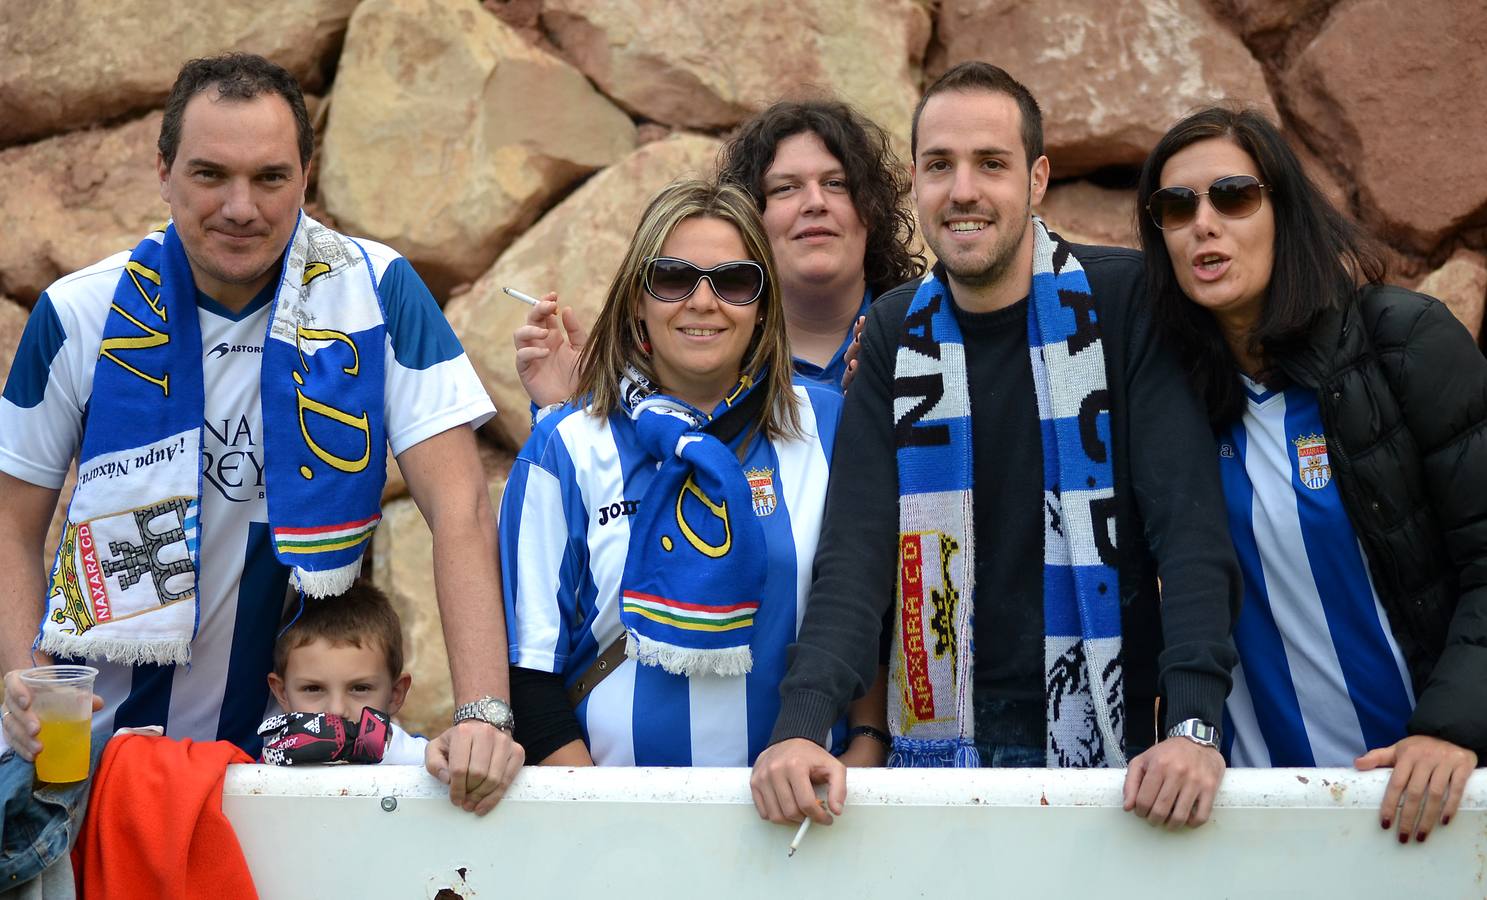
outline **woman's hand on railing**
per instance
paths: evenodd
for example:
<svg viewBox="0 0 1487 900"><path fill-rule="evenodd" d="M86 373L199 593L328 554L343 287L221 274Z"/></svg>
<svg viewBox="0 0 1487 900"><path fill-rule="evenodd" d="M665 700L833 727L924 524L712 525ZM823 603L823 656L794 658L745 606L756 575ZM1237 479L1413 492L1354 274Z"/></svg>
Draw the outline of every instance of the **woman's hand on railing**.
<svg viewBox="0 0 1487 900"><path fill-rule="evenodd" d="M751 774L750 785L755 805L760 817L777 824L798 823L807 816L819 824L830 825L834 815L841 815L846 795L846 769L843 763L819 745L805 738L792 738L770 746L757 758ZM826 806L821 805L816 797L814 784L827 784Z"/></svg>
<svg viewBox="0 0 1487 900"><path fill-rule="evenodd" d="M1385 831L1397 824L1399 843L1409 843L1412 833L1418 842L1424 842L1438 821L1445 826L1455 813L1464 793L1467 780L1478 763L1474 752L1442 739L1423 735L1412 735L1390 746L1372 750L1355 760L1355 767L1362 772L1385 766L1393 768L1380 811L1380 824Z"/></svg>

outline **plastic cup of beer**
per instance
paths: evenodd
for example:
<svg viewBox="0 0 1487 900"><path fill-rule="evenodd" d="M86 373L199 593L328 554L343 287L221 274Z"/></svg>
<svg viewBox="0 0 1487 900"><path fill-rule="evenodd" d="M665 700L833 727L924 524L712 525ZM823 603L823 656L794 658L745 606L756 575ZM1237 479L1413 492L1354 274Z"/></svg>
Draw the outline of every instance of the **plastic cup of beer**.
<svg viewBox="0 0 1487 900"><path fill-rule="evenodd" d="M98 669L81 665L53 665L33 668L20 673L20 678L32 696L30 709L38 718L40 725L39 741L42 748L35 760L37 779L44 782L65 783L85 780L89 775L93 685Z"/></svg>

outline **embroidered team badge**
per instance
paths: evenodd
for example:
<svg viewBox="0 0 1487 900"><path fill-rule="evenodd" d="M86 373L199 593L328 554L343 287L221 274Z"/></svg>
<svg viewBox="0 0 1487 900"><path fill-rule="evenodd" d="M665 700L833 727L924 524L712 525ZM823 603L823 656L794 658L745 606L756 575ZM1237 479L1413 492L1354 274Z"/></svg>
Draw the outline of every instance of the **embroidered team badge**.
<svg viewBox="0 0 1487 900"><path fill-rule="evenodd" d="M1313 434L1300 436L1293 442L1296 448L1299 478L1306 487L1313 490L1319 490L1327 486L1331 477L1330 463L1325 438L1319 435Z"/></svg>
<svg viewBox="0 0 1487 900"><path fill-rule="evenodd" d="M777 499L773 481L773 470L767 468L746 470L745 475L748 480L751 492L752 506L755 515L761 517L770 515L776 509Z"/></svg>

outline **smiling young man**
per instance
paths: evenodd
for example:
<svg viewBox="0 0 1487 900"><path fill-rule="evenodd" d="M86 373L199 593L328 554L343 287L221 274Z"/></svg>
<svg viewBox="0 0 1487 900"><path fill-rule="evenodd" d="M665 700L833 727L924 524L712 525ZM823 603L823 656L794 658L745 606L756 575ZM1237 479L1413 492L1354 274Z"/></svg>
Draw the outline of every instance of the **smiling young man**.
<svg viewBox="0 0 1487 900"><path fill-rule="evenodd" d="M1171 827L1206 821L1225 764L1214 744L1235 655L1229 635L1240 591L1205 416L1171 357L1156 345L1142 302L1141 259L1127 250L1067 245L1030 214L1049 183L1039 108L1027 89L995 66L972 61L951 69L927 90L914 117L913 193L926 239L939 260L932 277L888 292L868 313L859 371L846 400L810 600L772 741L755 765L752 785L760 815L775 821L829 820L845 799L844 771L814 740L873 679L882 617L892 607L893 645L888 705L894 764L926 766L1126 766L1125 807ZM811 782L827 781L830 813L815 805Z"/></svg>
<svg viewBox="0 0 1487 900"><path fill-rule="evenodd" d="M522 762L510 731L494 522L471 428L495 412L437 304L407 262L388 247L338 234L301 214L314 138L300 88L288 71L260 57L236 54L186 63L167 101L159 142L158 176L173 221L135 246L58 281L40 297L25 330L0 403L0 568L12 575L0 589L0 665L7 671L4 728L7 743L29 759L39 749L37 722L16 672L30 665L33 650L98 666L96 731L159 724L168 736L229 740L256 754L258 724L271 706L266 679L284 602L311 602L349 587L380 516L384 447L389 444L433 532L436 592L448 639L459 721L430 748L429 768L451 783L451 799L470 810L492 808ZM80 476L49 579L42 567L44 537L66 473L76 459Z"/></svg>

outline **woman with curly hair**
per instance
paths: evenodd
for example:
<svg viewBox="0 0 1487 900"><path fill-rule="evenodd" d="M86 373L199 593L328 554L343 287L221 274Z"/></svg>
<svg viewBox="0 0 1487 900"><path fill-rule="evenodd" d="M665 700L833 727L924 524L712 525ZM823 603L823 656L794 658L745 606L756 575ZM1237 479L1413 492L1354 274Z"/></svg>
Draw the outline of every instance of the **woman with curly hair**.
<svg viewBox="0 0 1487 900"><path fill-rule="evenodd" d="M839 100L779 101L743 125L720 153L718 180L737 185L750 195L760 211L779 273L795 378L839 388L848 370L853 327L875 297L924 273L924 256L912 248L913 220L907 206L908 178L883 129ZM526 323L515 331L517 373L528 393L539 407L560 402L571 395L576 362L586 335L572 310L559 310L556 294L549 294L529 312Z"/></svg>

